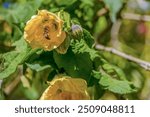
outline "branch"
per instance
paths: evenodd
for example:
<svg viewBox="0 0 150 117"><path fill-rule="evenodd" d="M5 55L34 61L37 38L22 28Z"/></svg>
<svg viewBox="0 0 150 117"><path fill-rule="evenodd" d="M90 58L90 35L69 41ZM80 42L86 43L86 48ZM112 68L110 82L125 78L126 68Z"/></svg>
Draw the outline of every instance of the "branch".
<svg viewBox="0 0 150 117"><path fill-rule="evenodd" d="M100 16L98 17L105 15L108 11L108 9L107 8L103 8L101 9L97 12L97 16Z"/></svg>
<svg viewBox="0 0 150 117"><path fill-rule="evenodd" d="M149 23L150 19L150 15L143 15L132 13L122 13L122 15L121 15L123 19L135 20L140 21L148 21Z"/></svg>
<svg viewBox="0 0 150 117"><path fill-rule="evenodd" d="M119 38L118 40L119 32L120 28L122 24L122 21L120 20L116 20L116 22L114 22L111 29L111 33L109 34L111 34L111 38L110 42L113 47L117 47L115 48L118 49L121 47L119 46L120 44L119 40L118 42Z"/></svg>
<svg viewBox="0 0 150 117"><path fill-rule="evenodd" d="M102 46L104 45L97 44L96 46L95 44L95 48L98 50L101 50L109 52L119 56L126 59L138 64L139 65L146 70L149 70L150 72L150 62L144 61L140 59L136 58L132 56L119 51L120 50L113 49L115 48L108 47Z"/></svg>

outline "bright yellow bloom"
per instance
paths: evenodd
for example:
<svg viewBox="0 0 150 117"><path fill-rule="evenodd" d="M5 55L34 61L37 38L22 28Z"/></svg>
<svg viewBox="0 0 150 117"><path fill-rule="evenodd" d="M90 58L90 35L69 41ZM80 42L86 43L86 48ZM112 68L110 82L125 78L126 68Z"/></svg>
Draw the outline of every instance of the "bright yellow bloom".
<svg viewBox="0 0 150 117"><path fill-rule="evenodd" d="M56 15L52 13L45 10L40 10L37 15L33 16L32 16L31 20L28 21L25 27L24 32L24 37L25 39L29 44L32 48L41 48L45 50L52 50L56 48L64 41L66 37L66 33L62 31L63 21Z"/></svg>
<svg viewBox="0 0 150 117"><path fill-rule="evenodd" d="M50 86L46 89L41 97L41 100L86 100L90 99L90 98L87 92L87 86L86 81L80 78L72 78L64 76L62 77L57 78L50 82Z"/></svg>

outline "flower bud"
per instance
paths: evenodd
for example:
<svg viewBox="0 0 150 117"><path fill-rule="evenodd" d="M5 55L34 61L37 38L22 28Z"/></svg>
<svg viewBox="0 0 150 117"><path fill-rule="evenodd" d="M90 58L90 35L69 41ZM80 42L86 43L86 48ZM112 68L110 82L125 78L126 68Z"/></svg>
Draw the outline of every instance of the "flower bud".
<svg viewBox="0 0 150 117"><path fill-rule="evenodd" d="M71 28L73 37L78 38L82 37L82 35L83 31L81 26L76 24L74 25L72 25Z"/></svg>

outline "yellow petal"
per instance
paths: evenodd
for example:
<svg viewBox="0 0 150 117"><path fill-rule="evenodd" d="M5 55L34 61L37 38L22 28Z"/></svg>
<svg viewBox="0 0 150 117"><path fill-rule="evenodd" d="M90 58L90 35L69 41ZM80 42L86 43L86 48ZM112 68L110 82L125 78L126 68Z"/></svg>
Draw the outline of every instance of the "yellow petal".
<svg viewBox="0 0 150 117"><path fill-rule="evenodd" d="M65 76L57 78L50 82L50 86L45 90L40 99L43 100L86 100L90 99L90 98L87 92L87 86L86 81L80 78L73 78Z"/></svg>
<svg viewBox="0 0 150 117"><path fill-rule="evenodd" d="M39 13L30 19L27 23L24 30L24 37L25 39L32 48L41 48L45 50L52 50L56 48L64 41L66 37L66 33L62 31L63 21L57 16L56 15L45 10L42 10L38 12Z"/></svg>

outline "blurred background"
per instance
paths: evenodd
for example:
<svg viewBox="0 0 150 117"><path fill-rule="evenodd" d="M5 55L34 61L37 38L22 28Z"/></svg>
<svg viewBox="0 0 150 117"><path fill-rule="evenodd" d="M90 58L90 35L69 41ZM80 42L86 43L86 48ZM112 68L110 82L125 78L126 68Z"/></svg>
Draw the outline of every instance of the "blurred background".
<svg viewBox="0 0 150 117"><path fill-rule="evenodd" d="M14 49L13 43L18 40L22 38L25 24L31 17L33 15L37 13L37 10L46 9L52 12L56 12L60 10L67 11L71 16L71 18L77 21L94 36L96 42L105 46L108 46L116 49L140 59L150 62L150 0L0 0L0 71L2 70L4 65L3 54L8 52ZM19 68L9 79L0 80L0 88L1 86L0 95L0 99L38 99L41 95L47 85L45 84L45 80L40 78L45 74L45 78L53 76L54 72L49 75L50 68L48 67L38 71L34 69L28 68L24 72L20 65ZM126 96L122 98L110 92L106 92L100 99L150 99L150 72L140 67L136 64L132 62L120 57L105 51L101 51L102 55L110 62L120 67L125 73L128 80L133 82L135 86L139 88L138 92L134 94ZM45 57L50 55L45 54L44 58ZM25 75L21 75L23 71Z"/></svg>

